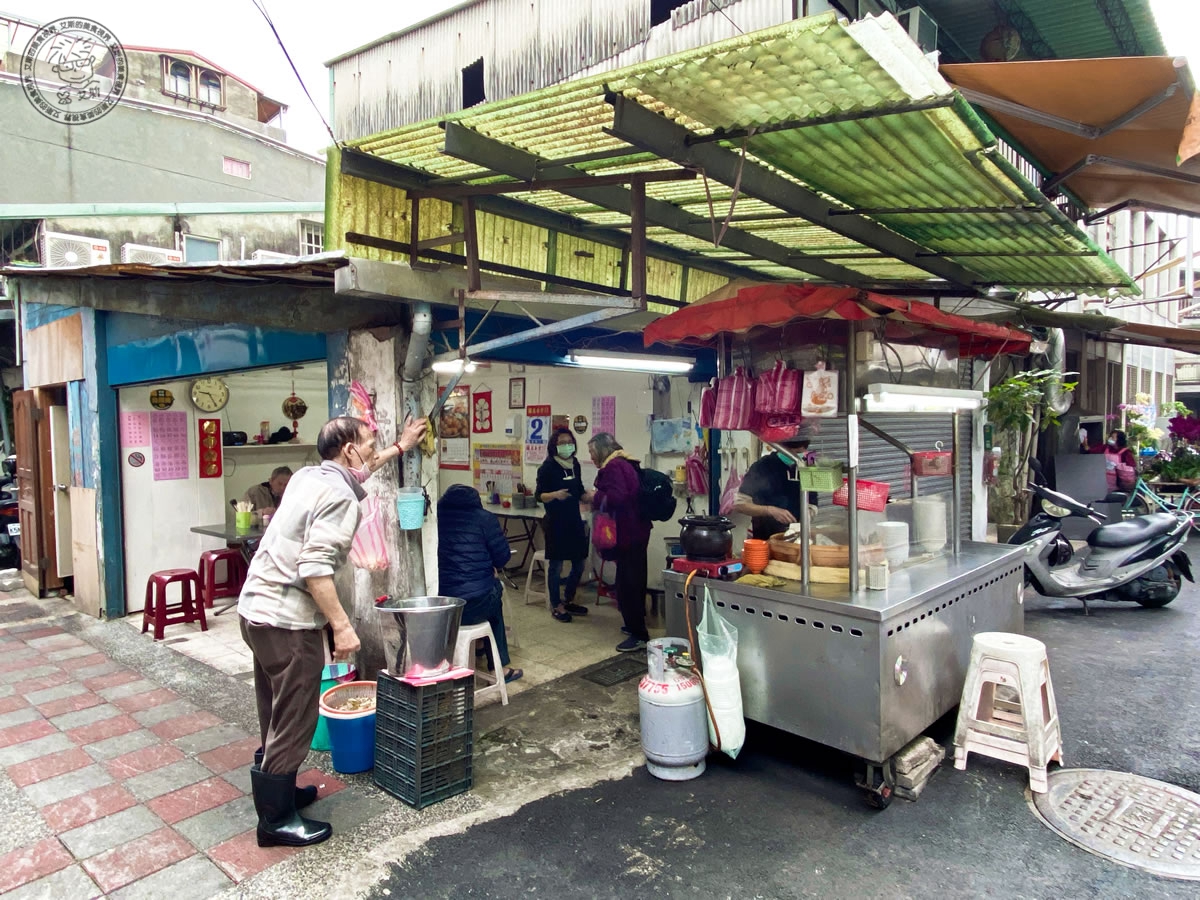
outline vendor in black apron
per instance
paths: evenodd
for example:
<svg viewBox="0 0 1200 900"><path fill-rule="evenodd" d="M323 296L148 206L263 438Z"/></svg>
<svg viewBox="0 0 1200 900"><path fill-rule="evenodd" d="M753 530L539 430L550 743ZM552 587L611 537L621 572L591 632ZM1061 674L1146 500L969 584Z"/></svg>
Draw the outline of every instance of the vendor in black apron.
<svg viewBox="0 0 1200 900"><path fill-rule="evenodd" d="M796 464L775 451L754 463L749 469L738 491L733 509L735 513L750 516L752 520L752 538L765 540L774 534L785 532L789 525L799 520L801 491L796 478ZM802 458L809 445L807 440L779 444L797 458Z"/></svg>

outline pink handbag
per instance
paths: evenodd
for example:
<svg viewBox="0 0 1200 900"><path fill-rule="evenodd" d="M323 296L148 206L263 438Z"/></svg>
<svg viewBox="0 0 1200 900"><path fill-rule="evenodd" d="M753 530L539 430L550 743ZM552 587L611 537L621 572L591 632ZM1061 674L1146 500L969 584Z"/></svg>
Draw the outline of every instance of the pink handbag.
<svg viewBox="0 0 1200 900"><path fill-rule="evenodd" d="M617 526L614 518L607 513L598 511L594 515L592 526L592 542L596 549L602 552L612 550L617 544Z"/></svg>
<svg viewBox="0 0 1200 900"><path fill-rule="evenodd" d="M701 445L697 445L685 460L685 468L687 492L691 495L698 496L707 495L709 490L709 482L705 457L702 451Z"/></svg>
<svg viewBox="0 0 1200 900"><path fill-rule="evenodd" d="M723 430L743 430L749 427L754 411L754 381L748 376L743 367L738 366L733 374L720 380L717 386L716 409L712 427Z"/></svg>
<svg viewBox="0 0 1200 900"><path fill-rule="evenodd" d="M772 368L758 377L755 386L755 411L761 415L782 414L789 414L798 410L801 394L801 372L788 368L782 360L777 360Z"/></svg>

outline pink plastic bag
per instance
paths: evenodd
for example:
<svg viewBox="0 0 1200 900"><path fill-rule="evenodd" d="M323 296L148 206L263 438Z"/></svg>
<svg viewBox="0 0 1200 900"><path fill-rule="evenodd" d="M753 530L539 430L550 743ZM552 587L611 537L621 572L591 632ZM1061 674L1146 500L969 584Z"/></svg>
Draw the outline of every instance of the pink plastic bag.
<svg viewBox="0 0 1200 900"><path fill-rule="evenodd" d="M363 385L357 381L352 381L349 390L350 397L348 415L361 419L368 425L372 432L378 432L378 425L374 415L373 406L369 393Z"/></svg>
<svg viewBox="0 0 1200 900"><path fill-rule="evenodd" d="M763 414L772 412L775 407L775 399L779 373L783 365L782 361L777 361L774 367L760 374L755 381L755 395L754 412Z"/></svg>
<svg viewBox="0 0 1200 900"><path fill-rule="evenodd" d="M361 503L362 516L359 527L354 536L349 555L350 562L354 567L375 571L385 570L390 566L386 540L387 524L377 496L369 495Z"/></svg>
<svg viewBox="0 0 1200 900"><path fill-rule="evenodd" d="M732 375L720 380L717 386L716 409L714 417L713 427L724 430L743 430L749 427L754 411L754 398L755 388L754 381L748 376L743 367L738 366Z"/></svg>
<svg viewBox="0 0 1200 900"><path fill-rule="evenodd" d="M788 368L782 360L777 360L772 368L758 377L755 384L755 399L754 408L757 413L764 415L794 413L799 406L801 394L801 372Z"/></svg>
<svg viewBox="0 0 1200 900"><path fill-rule="evenodd" d="M736 501L736 496L740 489L742 480L737 471L736 464L731 466L730 474L725 487L720 498L719 510L721 515L725 516L729 516L733 514L733 507Z"/></svg>
<svg viewBox="0 0 1200 900"><path fill-rule="evenodd" d="M707 495L709 490L709 483L706 459L702 451L701 445L697 445L689 455L685 462L686 483L688 493L697 496Z"/></svg>

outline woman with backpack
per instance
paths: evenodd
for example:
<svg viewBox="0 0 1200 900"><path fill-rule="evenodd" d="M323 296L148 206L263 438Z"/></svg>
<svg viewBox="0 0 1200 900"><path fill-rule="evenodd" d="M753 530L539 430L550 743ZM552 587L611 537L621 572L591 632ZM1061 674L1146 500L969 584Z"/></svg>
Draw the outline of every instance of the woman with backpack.
<svg viewBox="0 0 1200 900"><path fill-rule="evenodd" d="M581 468L576 456L576 441L569 430L560 427L550 438L549 454L538 470L535 495L546 507L542 530L544 535L548 590L553 618L561 622L570 622L573 615L586 616L588 609L574 601L588 552L587 536L580 510L580 500L585 492L581 477ZM564 562L571 564L564 588L560 571Z"/></svg>
<svg viewBox="0 0 1200 900"><path fill-rule="evenodd" d="M633 652L644 649L649 638L645 622L645 607L648 575L647 550L652 527L641 501L640 462L629 456L610 433L598 433L587 443L591 458L598 468L594 490L583 496L597 511L610 517L615 525L615 540L611 548L600 550L603 557L616 563L616 587L618 607L624 620L623 632L628 636L615 648L621 652Z"/></svg>

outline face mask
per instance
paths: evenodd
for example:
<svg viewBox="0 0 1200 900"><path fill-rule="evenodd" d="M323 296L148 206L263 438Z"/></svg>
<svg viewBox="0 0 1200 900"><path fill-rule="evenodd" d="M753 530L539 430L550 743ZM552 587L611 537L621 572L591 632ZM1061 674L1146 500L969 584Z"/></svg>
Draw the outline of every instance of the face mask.
<svg viewBox="0 0 1200 900"><path fill-rule="evenodd" d="M576 448L574 445L567 445L561 444L557 446L556 451L559 458L568 459L575 454Z"/></svg>
<svg viewBox="0 0 1200 900"><path fill-rule="evenodd" d="M1110 440L1107 442L1107 446L1114 449L1118 446L1116 440Z"/></svg>
<svg viewBox="0 0 1200 900"><path fill-rule="evenodd" d="M781 451L776 451L776 455L780 461L789 466L794 465L793 457Z"/></svg>
<svg viewBox="0 0 1200 900"><path fill-rule="evenodd" d="M361 454L355 447L355 451L363 465L358 468L349 470L351 474L360 485L370 478L372 473L370 469L363 459Z"/></svg>

